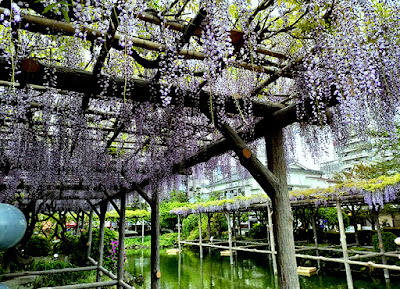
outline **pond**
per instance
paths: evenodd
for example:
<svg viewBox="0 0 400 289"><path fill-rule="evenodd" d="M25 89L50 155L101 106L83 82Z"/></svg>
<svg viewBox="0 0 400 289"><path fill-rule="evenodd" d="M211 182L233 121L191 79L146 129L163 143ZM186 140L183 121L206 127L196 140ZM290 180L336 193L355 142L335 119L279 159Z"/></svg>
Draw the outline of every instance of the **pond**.
<svg viewBox="0 0 400 289"><path fill-rule="evenodd" d="M232 267L229 262L229 257L220 257L215 250L210 254L205 254L204 260L200 260L197 253L187 250L183 251L181 255L167 255L165 250L160 250L161 284L160 288L167 289L206 289L210 288L237 289L253 289L257 288L268 289L275 289L274 277L271 274L272 268L267 256L258 254L240 254L235 257L235 263ZM141 287L137 285L134 287L146 289L150 287L150 250L128 250L127 257L126 270L134 276L143 275L145 282ZM326 275L320 276L315 275L311 277L306 277L300 276L301 289L324 288L336 288L345 289L347 288L345 276L328 276ZM370 280L354 280L354 286L358 289L387 289L382 280L367 278ZM400 285L393 282L390 289L400 289Z"/></svg>

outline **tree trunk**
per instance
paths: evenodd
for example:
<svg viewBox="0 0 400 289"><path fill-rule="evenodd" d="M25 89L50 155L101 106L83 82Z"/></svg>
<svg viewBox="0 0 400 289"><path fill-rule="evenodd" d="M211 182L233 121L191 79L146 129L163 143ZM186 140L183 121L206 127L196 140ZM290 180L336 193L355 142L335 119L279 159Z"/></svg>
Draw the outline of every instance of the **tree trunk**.
<svg viewBox="0 0 400 289"><path fill-rule="evenodd" d="M297 265L296 261L293 231L293 219L288 190L286 171L286 163L284 149L283 132L280 130L267 133L265 137L268 165L268 169L278 178L278 185L275 190L275 194L271 194L271 201L274 212L272 216L273 220L273 231L276 238L278 277L281 289L299 289L300 287L297 271Z"/></svg>
<svg viewBox="0 0 400 289"><path fill-rule="evenodd" d="M159 206L159 196L157 191L152 192L151 215L151 289L160 289L160 280L159 280L161 276L160 267L159 242L160 223Z"/></svg>

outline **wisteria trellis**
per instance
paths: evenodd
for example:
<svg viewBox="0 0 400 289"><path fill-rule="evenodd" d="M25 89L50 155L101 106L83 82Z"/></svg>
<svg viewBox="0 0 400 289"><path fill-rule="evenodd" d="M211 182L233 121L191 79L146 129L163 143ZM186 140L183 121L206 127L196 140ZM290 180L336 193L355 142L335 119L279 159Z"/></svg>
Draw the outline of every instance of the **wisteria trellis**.
<svg viewBox="0 0 400 289"><path fill-rule="evenodd" d="M1 202L13 202L16 198L15 192L20 192L26 197L46 200L74 198L74 186L86 191L85 199L103 198L99 183L108 191L117 191L129 183L152 179L152 184L163 182L176 172L171 168L221 136L214 129L214 121L227 122L248 132L248 139L252 138L252 129L259 118L254 105L284 102L281 106L297 104L297 118L324 125L330 123L338 144L344 144L352 128L364 138L370 129L380 128L392 133L398 101L399 37L398 1L311 1L299 4L289 1L260 1L258 7L244 0L228 1L183 1L112 1L59 2L55 1L1 1L1 59L2 63L1 114L2 132L0 157L2 190ZM83 71L93 70L106 38L114 40L100 74L94 76L100 88L99 96L73 89L74 83L70 82L71 91L55 89L62 80L55 70L62 67ZM183 41L182 34L172 27L173 21L184 27L201 7L206 15L192 40ZM24 80L26 71L33 73L43 68L45 79L40 87L25 85ZM42 19L55 19L72 27L74 33L36 22L30 18L43 15ZM143 79L151 91L145 102L135 102L138 79ZM107 36L112 26L110 16L117 15L116 34ZM111 89L123 94L112 98L107 94ZM239 42L232 37L232 31L239 31L241 36ZM339 103L334 109L327 108L332 99ZM155 25L142 20L151 16ZM30 62L25 59L39 59L41 63ZM193 108L184 108L189 100ZM82 103L89 98L87 109ZM147 41L158 44L155 49ZM138 38L146 42L139 45Z"/></svg>
<svg viewBox="0 0 400 289"><path fill-rule="evenodd" d="M353 131L365 139L369 130L385 130L393 137L399 98L399 1L362 0L260 1L235 0L215 1L178 0L128 1L113 0L61 1L4 1L0 2L0 202L36 205L38 209L87 209L87 201L95 202L120 192L131 192L143 187L151 192L160 192L159 187L175 174L212 175L213 166L222 166L221 172L230 176L228 158L216 157L230 149L223 137L232 130L248 142L265 136L266 130L286 128L286 139L291 141L295 128L287 126L301 119L301 131L314 151L319 151L315 136L331 129L338 145L344 144ZM318 125L324 129L318 131L308 124Z"/></svg>

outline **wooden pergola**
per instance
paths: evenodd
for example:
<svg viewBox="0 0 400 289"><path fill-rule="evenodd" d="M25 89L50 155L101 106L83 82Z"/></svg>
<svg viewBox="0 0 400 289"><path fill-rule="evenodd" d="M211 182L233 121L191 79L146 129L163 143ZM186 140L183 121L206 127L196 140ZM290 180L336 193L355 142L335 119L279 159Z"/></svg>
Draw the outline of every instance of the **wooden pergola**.
<svg viewBox="0 0 400 289"><path fill-rule="evenodd" d="M220 205L213 205L207 202L194 204L193 208L177 207L170 212L178 215L178 249L181 253L181 245L198 246L200 250L199 257L203 259L203 249L208 247L219 250L229 250L230 264L234 264L233 252L237 251L271 255L274 276L277 274L276 251L276 243L273 230L271 203L268 198L255 195L254 197L244 198L233 198L231 202ZM301 207L306 207L312 210L311 223L313 232L314 246L296 245L296 258L316 260L318 271L321 267L320 261L344 264L348 289L354 287L350 265L364 266L370 268L383 269L386 283L390 283L389 270L400 271L400 266L388 264L387 257L400 257L400 251L386 252L383 244L382 229L378 217L378 204L373 204L371 210L376 210L374 217L374 223L378 237L380 253L352 249L347 245L345 227L342 212L342 206L366 206L371 205L366 202L364 193L355 193L338 195L341 185L337 185L338 189L314 189L314 195L302 195L300 191L292 194L290 203L292 208ZM231 213L235 219L235 214L243 212L259 211L260 210L267 211L268 229L267 244L261 240L236 240L236 223L231 221ZM318 241L316 215L320 207L337 207L341 248L321 246ZM208 239L202 240L201 215L206 213L209 219L209 213L223 213L227 219L228 227L228 240L210 239L210 225L208 222ZM191 214L199 214L199 239L189 241L181 239L180 231L181 217ZM320 256L321 251L343 253L342 258ZM361 261L373 257L381 257L382 263L377 263L370 261ZM318 195L317 191L330 191L330 195ZM399 204L398 196L395 200L390 200L391 204ZM313 251L313 254L302 254L301 251ZM398 187L398 182L387 186ZM257 247L267 247L267 249L261 249ZM399 178L397 174L393 179ZM349 256L350 252L354 256ZM384 190L385 186L380 189Z"/></svg>
<svg viewBox="0 0 400 289"><path fill-rule="evenodd" d="M71 23L50 9L47 14L41 12L45 9L43 2L19 1L30 6L20 12L20 22L11 24L8 52L0 56L0 84L3 93L23 94L28 92L45 93L54 102L64 99L80 103L80 110L77 114L83 122L81 130L85 132L98 131L106 138L90 140L97 145L97 149L105 151L104 157L115 144L122 150L129 151L131 156L144 154L150 139L145 135L135 135L134 125L124 121L124 111L111 111L97 107L98 102L105 106L117 103L139 108L146 106L152 108L152 114L169 108L189 112L206 120L206 125L186 124L192 128L192 134L182 136L186 138L201 139L203 145L190 153L170 161L168 167L162 167L157 171L160 176L166 171L170 174L187 174L189 168L229 151L234 151L240 162L257 181L271 200L273 231L276 242L277 270L281 288L299 288L296 264L289 195L287 187L283 132L285 127L297 121L298 104L294 98L286 95L275 101L257 99L264 89L282 78L291 78L295 69L312 50L297 58L268 48L261 44L254 48L254 53L264 56L264 61L256 64L236 57L231 57L230 67L242 71L251 71L262 79L246 99L234 96L222 96L203 89L207 81L200 84L197 91L185 90L174 86L168 87L171 100L168 107L160 91L163 84L157 78L133 77L107 74L106 63L112 61L112 55L120 53L119 57L149 71L161 69L159 59L147 59L134 50L127 52L121 41L129 42L132 47L143 49L145 53L157 53L167 60L171 53L164 44L139 37L125 36L117 18L125 11L111 7L106 17L108 25L107 29L99 29L90 23ZM101 175L107 173L107 168L97 168L99 176L97 185L89 185L73 179L57 184L40 183L40 195L21 202L35 201L32 213L40 213L41 206L55 210L81 210L97 214L100 219L100 241L99 248L103 247L104 221L107 205L111 204L120 215L119 224L125 224L126 197L130 194L139 194L151 207L152 243L151 268L152 288L159 288L160 269L159 264L159 208L160 196L157 187L162 180L156 178L157 174L134 181L128 179L123 169L113 175L115 187L105 188ZM36 39L38 44L53 38L60 46L62 38L72 42L69 53L74 50L73 44L96 46L99 50L92 64L85 69L59 60L42 60L27 54L17 55L19 43L30 37ZM189 22L167 17L162 20L153 12L144 11L134 15L144 25L154 30L167 28L174 31L181 39L174 59L202 61L211 57L202 52L201 46L194 50L184 48L192 39L201 36L201 23L208 12L201 8ZM46 120L35 119L34 112L42 113L48 104L32 101L24 102L17 97L8 106L20 109L25 113L25 117L10 119L4 111L0 120L2 130L1 137L6 140L2 147L2 154L13 150L7 145L8 138L18 136L17 127L21 132L40 138L44 135L43 129ZM84 270L97 268L97 283L73 285L64 288L85 288L116 284L120 287L132 288L123 281L124 228L119 226L119 258L117 276L105 270L102 264L102 249L98 261L88 259L94 264ZM246 101L251 103L254 123L250 135L247 130L235 124L244 109ZM251 150L248 143L261 137L265 138L268 164L263 164ZM235 49L234 55L244 48L245 32L237 30L230 30L230 41ZM92 117L105 119L109 125L95 126L88 120ZM67 104L54 108L54 115L70 112ZM336 105L336 100L329 95L325 98L326 108ZM10 13L9 3L3 3L0 14ZM157 150L166 151L176 148L161 143ZM269 5L266 0L262 2L252 17ZM101 282L102 273L109 275L114 281ZM190 77L204 77L205 71L195 71ZM29 190L33 185L21 182L21 190ZM59 129L73 129L72 124L64 123ZM222 103L213 106L213 98L223 99ZM220 118L221 106L227 118ZM137 137L146 139L136 146ZM74 142L80 138L70 140L73 154ZM160 130L160 139L165 134L166 130ZM48 119L46 125L53 126L52 120ZM128 135L128 140L122 138L123 133ZM146 167L136 167L139 172ZM6 184L0 184L2 189L6 189ZM40 49L47 49L47 42ZM216 127L218 135L212 134ZM56 50L62 54L62 48Z"/></svg>

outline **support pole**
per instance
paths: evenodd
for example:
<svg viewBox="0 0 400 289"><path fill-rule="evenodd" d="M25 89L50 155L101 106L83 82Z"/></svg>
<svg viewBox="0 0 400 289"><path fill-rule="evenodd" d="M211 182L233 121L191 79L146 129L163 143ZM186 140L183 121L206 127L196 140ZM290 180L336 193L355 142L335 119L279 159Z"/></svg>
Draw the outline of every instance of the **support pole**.
<svg viewBox="0 0 400 289"><path fill-rule="evenodd" d="M144 243L144 233L145 229L144 222L144 218L142 218L142 246Z"/></svg>
<svg viewBox="0 0 400 289"><path fill-rule="evenodd" d="M199 213L199 241L200 255L200 259L203 259L203 254L202 237L202 226L201 217L201 213Z"/></svg>
<svg viewBox="0 0 400 289"><path fill-rule="evenodd" d="M229 244L230 260L230 264L233 265L233 261L232 244L232 234L230 220L230 214L227 212L225 212L225 216L227 220L228 228Z"/></svg>
<svg viewBox="0 0 400 289"><path fill-rule="evenodd" d="M318 241L317 232L316 222L315 217L318 212L318 208L316 208L315 213L313 210L311 213L311 220L313 232L314 243L316 248L316 256L319 257ZM317 260L317 267L319 271L321 267L320 263L320 261L318 258Z"/></svg>
<svg viewBox="0 0 400 289"><path fill-rule="evenodd" d="M270 246L270 251L272 251L271 255L272 259L273 271L274 276L277 276L278 273L277 266L276 256L274 252L275 252L275 240L273 231L272 214L272 213L270 208L268 204L267 207L268 223L268 227Z"/></svg>
<svg viewBox="0 0 400 289"><path fill-rule="evenodd" d="M351 271L348 258L348 254L345 230L343 218L342 211L339 199L337 199L336 202L337 211L339 224L340 238L341 243L343 252L343 257L346 274L348 289L352 289L354 288L353 283Z"/></svg>
<svg viewBox="0 0 400 289"><path fill-rule="evenodd" d="M123 288L120 284L124 281L124 275L125 253L125 218L126 198L126 194L122 192L120 200L119 221L119 233L118 254L118 262L117 271L118 289L122 289Z"/></svg>
<svg viewBox="0 0 400 289"><path fill-rule="evenodd" d="M238 222L239 236L241 237L242 236L241 223L241 212L238 212Z"/></svg>
<svg viewBox="0 0 400 289"><path fill-rule="evenodd" d="M87 249L87 257L90 257L91 253L92 244L93 226L93 217L94 211L92 210L90 211L89 220L88 238Z"/></svg>
<svg viewBox="0 0 400 289"><path fill-rule="evenodd" d="M78 210L77 213L76 221L75 234L77 236L79 236L80 230L80 210Z"/></svg>
<svg viewBox="0 0 400 289"><path fill-rule="evenodd" d="M382 263L383 265L387 265L387 260L385 255L384 254L386 253L383 245L383 240L381 228L379 220L379 211L375 211L377 212L373 212L374 219L375 221L376 229L378 237L380 253L382 253ZM389 270L387 269L383 269L385 281L386 283L390 283L390 279Z"/></svg>
<svg viewBox="0 0 400 289"><path fill-rule="evenodd" d="M180 255L181 253L181 228L180 215L178 215L178 249Z"/></svg>
<svg viewBox="0 0 400 289"><path fill-rule="evenodd" d="M99 255L97 265L98 269L97 270L96 282L100 282L101 280L102 272L100 268L102 267L103 263L104 242L105 219L105 217L107 209L107 203L103 201L100 205L100 213L99 220L100 218L99 245Z"/></svg>
<svg viewBox="0 0 400 289"><path fill-rule="evenodd" d="M300 285L298 276L293 231L293 217L290 202L287 183L287 173L284 146L283 132L280 128L279 130L269 130L265 135L266 148L268 164L268 168L274 175L277 179L278 184L273 187L274 193L270 194L272 206L274 212L272 216L273 226L273 232L276 239L277 259L277 266L280 289L300 289Z"/></svg>
<svg viewBox="0 0 400 289"><path fill-rule="evenodd" d="M234 247L236 247L236 217L235 212L232 212L232 223L233 235L234 243Z"/></svg>
<svg viewBox="0 0 400 289"><path fill-rule="evenodd" d="M210 240L211 238L211 219L210 215L212 214L208 213L207 214L207 239Z"/></svg>
<svg viewBox="0 0 400 289"><path fill-rule="evenodd" d="M159 206L159 196L157 191L152 191L151 214L151 289L160 289L160 280L161 276L160 267L160 263L159 240L160 223Z"/></svg>

